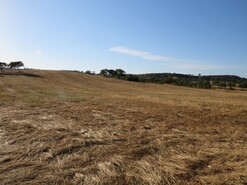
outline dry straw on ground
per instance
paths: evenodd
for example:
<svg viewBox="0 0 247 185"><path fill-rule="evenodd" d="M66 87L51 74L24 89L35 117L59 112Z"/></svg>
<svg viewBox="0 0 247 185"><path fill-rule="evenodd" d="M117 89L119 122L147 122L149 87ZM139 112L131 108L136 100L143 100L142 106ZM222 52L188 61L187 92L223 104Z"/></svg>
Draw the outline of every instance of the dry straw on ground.
<svg viewBox="0 0 247 185"><path fill-rule="evenodd" d="M133 184L154 185L171 184L247 184L247 91L207 90L177 87L173 86L135 83L72 72L42 71L29 71L32 75L0 75L0 184L107 184Z"/></svg>

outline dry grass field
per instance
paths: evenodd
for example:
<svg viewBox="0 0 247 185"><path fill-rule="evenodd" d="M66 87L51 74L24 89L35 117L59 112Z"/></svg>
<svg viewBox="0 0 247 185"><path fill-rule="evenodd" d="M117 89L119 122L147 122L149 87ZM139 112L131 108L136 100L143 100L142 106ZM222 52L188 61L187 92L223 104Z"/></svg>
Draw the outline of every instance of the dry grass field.
<svg viewBox="0 0 247 185"><path fill-rule="evenodd" d="M28 185L43 184L61 184L70 185L79 184L92 185L96 184L109 185L114 184L118 185L129 184L154 185L173 184L183 185L190 184L247 184L247 91L209 90L179 87L169 85L145 84L87 75L75 72L55 71L25 71L33 75L13 75L0 74L0 184Z"/></svg>

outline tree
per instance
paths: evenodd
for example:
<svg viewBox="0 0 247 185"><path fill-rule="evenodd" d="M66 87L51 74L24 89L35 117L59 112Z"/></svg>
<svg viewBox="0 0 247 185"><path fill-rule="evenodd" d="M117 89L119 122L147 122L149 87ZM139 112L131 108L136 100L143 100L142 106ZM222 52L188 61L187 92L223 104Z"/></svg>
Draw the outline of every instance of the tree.
<svg viewBox="0 0 247 185"><path fill-rule="evenodd" d="M89 70L87 70L86 69L85 74L89 74L92 75L93 73Z"/></svg>
<svg viewBox="0 0 247 185"><path fill-rule="evenodd" d="M6 63L2 62L0 62L0 70L3 71L3 69L8 65Z"/></svg>
<svg viewBox="0 0 247 185"><path fill-rule="evenodd" d="M234 84L236 83L230 82L226 85L228 85L230 90L233 90L233 87L237 86Z"/></svg>
<svg viewBox="0 0 247 185"><path fill-rule="evenodd" d="M130 74L126 75L125 79L128 81L140 82L139 81L139 80L138 76L132 75L133 74Z"/></svg>
<svg viewBox="0 0 247 185"><path fill-rule="evenodd" d="M243 82L242 81L239 85L239 87L245 89L243 88L247 88L247 81Z"/></svg>
<svg viewBox="0 0 247 185"><path fill-rule="evenodd" d="M107 76L108 74L108 69L103 69L100 71L100 75Z"/></svg>
<svg viewBox="0 0 247 185"><path fill-rule="evenodd" d="M115 70L117 78L121 78L121 77L125 76L126 72L124 70L120 69L117 69Z"/></svg>
<svg viewBox="0 0 247 185"><path fill-rule="evenodd" d="M227 84L224 82L220 82L217 84L219 87L226 88Z"/></svg>
<svg viewBox="0 0 247 185"><path fill-rule="evenodd" d="M172 76L168 76L168 77L164 79L164 83L171 84L175 82L176 81Z"/></svg>
<svg viewBox="0 0 247 185"><path fill-rule="evenodd" d="M112 75L110 76L115 77L117 74L115 70L111 69L108 70L109 75Z"/></svg>
<svg viewBox="0 0 247 185"><path fill-rule="evenodd" d="M12 62L9 64L8 65L9 68L14 69L18 69L19 72L19 68L24 66L23 62L21 61L15 61L17 62Z"/></svg>
<svg viewBox="0 0 247 185"><path fill-rule="evenodd" d="M210 81L204 80L200 80L196 82L196 87L201 88L203 88L210 89L212 85L211 85Z"/></svg>

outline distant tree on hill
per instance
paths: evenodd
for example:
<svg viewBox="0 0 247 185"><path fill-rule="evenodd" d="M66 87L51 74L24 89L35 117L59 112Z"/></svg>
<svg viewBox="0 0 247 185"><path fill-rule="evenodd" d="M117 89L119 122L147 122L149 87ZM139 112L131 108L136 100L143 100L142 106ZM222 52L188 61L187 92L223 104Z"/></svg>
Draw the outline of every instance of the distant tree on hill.
<svg viewBox="0 0 247 185"><path fill-rule="evenodd" d="M245 82L243 82L239 84L239 87L242 88L247 88L247 81Z"/></svg>
<svg viewBox="0 0 247 185"><path fill-rule="evenodd" d="M6 69L7 64L3 62L0 62L0 69L2 72L5 67Z"/></svg>
<svg viewBox="0 0 247 185"><path fill-rule="evenodd" d="M227 84L229 87L229 89L233 90L233 87L237 86L234 84L236 83L230 82Z"/></svg>
<svg viewBox="0 0 247 185"><path fill-rule="evenodd" d="M121 77L125 76L126 72L124 70L120 69L117 69L115 70L117 78L121 78Z"/></svg>
<svg viewBox="0 0 247 185"><path fill-rule="evenodd" d="M115 77L114 78L116 77L120 79L121 78L125 76L126 76L126 72L124 70L120 69L112 70L114 69L103 69L100 71L100 75L111 77Z"/></svg>
<svg viewBox="0 0 247 185"><path fill-rule="evenodd" d="M128 81L140 82L139 81L139 77L131 74L127 74L129 75L126 75L125 79Z"/></svg>
<svg viewBox="0 0 247 185"><path fill-rule="evenodd" d="M108 69L103 69L100 71L100 75L107 76L108 74Z"/></svg>
<svg viewBox="0 0 247 185"><path fill-rule="evenodd" d="M115 70L111 69L109 69L108 72L110 76L115 77L117 74Z"/></svg>
<svg viewBox="0 0 247 185"><path fill-rule="evenodd" d="M88 70L84 72L86 73L84 74L95 75L95 72L93 71Z"/></svg>
<svg viewBox="0 0 247 185"><path fill-rule="evenodd" d="M212 85L211 85L210 81L204 80L200 80L196 82L196 87L201 88L203 88L210 89Z"/></svg>
<svg viewBox="0 0 247 185"><path fill-rule="evenodd" d="M218 81L217 86L224 88L226 88L227 84L224 82L219 82Z"/></svg>
<svg viewBox="0 0 247 185"><path fill-rule="evenodd" d="M168 76L168 77L164 79L164 83L171 84L177 81L171 76Z"/></svg>
<svg viewBox="0 0 247 185"><path fill-rule="evenodd" d="M8 67L12 69L18 69L19 71L19 68L24 66L23 62L21 61L15 61L17 62L12 62L8 64Z"/></svg>

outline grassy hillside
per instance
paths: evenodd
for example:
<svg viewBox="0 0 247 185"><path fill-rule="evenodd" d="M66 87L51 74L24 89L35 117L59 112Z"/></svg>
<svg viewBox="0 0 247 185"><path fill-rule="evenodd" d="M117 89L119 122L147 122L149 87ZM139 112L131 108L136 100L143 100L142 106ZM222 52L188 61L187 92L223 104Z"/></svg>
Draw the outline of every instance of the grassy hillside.
<svg viewBox="0 0 247 185"><path fill-rule="evenodd" d="M139 83L88 75L76 72L54 71L34 71L28 70L24 74L14 73L10 75L0 74L0 184L120 184L211 184L247 184L247 91L210 90L180 87L171 85L166 85Z"/></svg>

